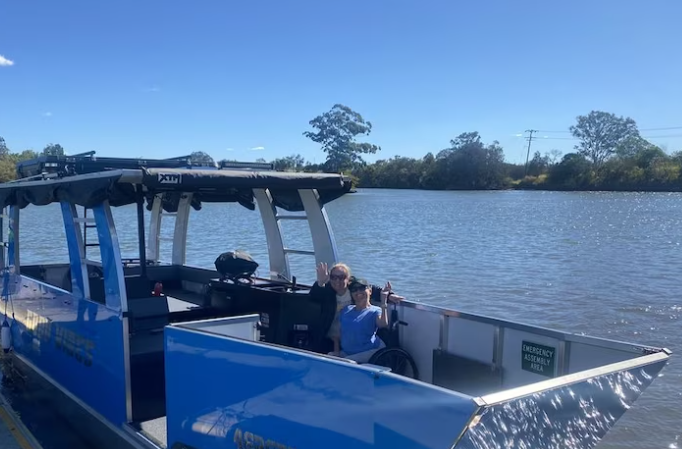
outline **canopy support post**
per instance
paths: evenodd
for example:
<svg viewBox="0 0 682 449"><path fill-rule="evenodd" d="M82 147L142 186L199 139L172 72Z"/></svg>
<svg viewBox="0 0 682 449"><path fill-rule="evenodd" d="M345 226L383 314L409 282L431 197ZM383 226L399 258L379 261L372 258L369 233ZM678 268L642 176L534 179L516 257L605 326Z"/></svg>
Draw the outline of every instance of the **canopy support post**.
<svg viewBox="0 0 682 449"><path fill-rule="evenodd" d="M90 299L89 281L83 236L78 218L78 213L75 205L62 200L61 207L63 220L69 255L71 274L71 289L73 295L80 299Z"/></svg>
<svg viewBox="0 0 682 449"><path fill-rule="evenodd" d="M160 238L162 215L162 199L161 195L155 195L153 199L150 221L149 236L147 251L147 258L157 265L160 260Z"/></svg>
<svg viewBox="0 0 682 449"><path fill-rule="evenodd" d="M96 224L104 277L105 297L106 306L111 309L118 310L125 314L128 310L127 297L125 285L125 281L118 237L110 207L108 201L104 202L92 208Z"/></svg>
<svg viewBox="0 0 682 449"><path fill-rule="evenodd" d="M276 209L272 201L272 197L269 191L265 189L254 189L253 192L256 200L263 224L268 247L270 272L271 279L279 279L284 278L288 281L291 277L290 268L284 247L280 223L277 218Z"/></svg>
<svg viewBox="0 0 682 449"><path fill-rule="evenodd" d="M324 207L320 202L317 190L313 189L299 189L298 192L304 207L311 233L315 255L316 263L325 262L330 266L338 261L338 253L334 237L329 220Z"/></svg>
<svg viewBox="0 0 682 449"><path fill-rule="evenodd" d="M145 236L144 211L144 197L141 186L137 186L137 213L138 235L138 241L141 276L142 278L146 278L147 272L146 251Z"/></svg>
<svg viewBox="0 0 682 449"><path fill-rule="evenodd" d="M184 265L186 261L186 248L187 234L193 194L191 193L182 193L181 197L179 201L175 223L172 254L172 264L177 265Z"/></svg>
<svg viewBox="0 0 682 449"><path fill-rule="evenodd" d="M7 259L8 267L13 275L20 276L20 240L19 236L20 234L19 230L20 220L20 208L17 206L10 206L9 211L9 221L8 242L9 242L7 251L8 253Z"/></svg>
<svg viewBox="0 0 682 449"><path fill-rule="evenodd" d="M6 261L7 247L8 243L6 241L4 237L4 229L5 221L7 219L9 223L8 207L6 207L1 210L0 219L0 243L1 247L0 260L0 269L4 269Z"/></svg>

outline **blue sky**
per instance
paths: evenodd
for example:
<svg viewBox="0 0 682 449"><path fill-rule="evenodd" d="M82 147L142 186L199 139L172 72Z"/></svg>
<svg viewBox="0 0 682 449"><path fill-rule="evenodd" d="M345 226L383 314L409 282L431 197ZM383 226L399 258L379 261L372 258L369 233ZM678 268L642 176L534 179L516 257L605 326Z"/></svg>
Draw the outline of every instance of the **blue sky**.
<svg viewBox="0 0 682 449"><path fill-rule="evenodd" d="M347 104L372 122L375 130L365 140L381 145L382 151L368 160L398 156L419 157L443 149L458 133L478 130L485 141L500 140L508 161L519 162L525 159L525 141L517 135L530 128L544 131L532 149L570 151L573 144L567 131L577 115L600 109L635 118L644 135L670 151L682 150L682 59L680 55L682 4L679 0L469 1L303 1L130 1L20 1L0 0L0 132L12 150L41 149L49 142L61 143L69 154L96 149L99 155L170 157L200 150L219 158L251 160L299 153L309 160L324 161L324 153L302 135L310 119L339 103Z"/></svg>

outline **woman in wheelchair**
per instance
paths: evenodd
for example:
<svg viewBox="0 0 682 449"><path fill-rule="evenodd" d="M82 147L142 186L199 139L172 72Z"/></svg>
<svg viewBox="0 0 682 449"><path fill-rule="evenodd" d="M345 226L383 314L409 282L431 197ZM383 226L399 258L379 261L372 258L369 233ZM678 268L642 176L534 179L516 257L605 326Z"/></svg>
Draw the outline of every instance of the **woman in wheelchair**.
<svg viewBox="0 0 682 449"><path fill-rule="evenodd" d="M387 301L389 294L390 284L381 292L381 307L370 304L371 286L365 279L353 279L348 286L354 304L347 305L339 312L341 352L332 354L361 363L367 363L376 352L385 347L384 343L377 334L377 329L387 327L389 323L387 308Z"/></svg>
<svg viewBox="0 0 682 449"><path fill-rule="evenodd" d="M387 309L387 302L392 295L390 282L381 290L381 302L380 308L369 303L372 291L371 285L365 280L359 279L353 279L349 284L348 288L352 296L353 304L344 307L339 314L341 351L329 354L352 360L358 363L366 363L386 367L396 374L417 379L419 375L418 367L409 353L400 347L400 341L398 326L408 324L400 320L394 304L390 319ZM380 337L376 332L380 330L386 333Z"/></svg>

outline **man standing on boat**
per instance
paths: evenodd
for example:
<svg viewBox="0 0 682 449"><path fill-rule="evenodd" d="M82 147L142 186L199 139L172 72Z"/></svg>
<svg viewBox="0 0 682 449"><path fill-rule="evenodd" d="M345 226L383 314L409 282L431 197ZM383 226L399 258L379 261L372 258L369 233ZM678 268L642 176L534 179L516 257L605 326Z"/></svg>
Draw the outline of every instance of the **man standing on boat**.
<svg viewBox="0 0 682 449"><path fill-rule="evenodd" d="M333 352L337 355L340 351L340 333L339 312L353 302L348 287L352 279L351 271L347 264L337 263L329 269L327 263L320 263L317 267L317 280L310 290L310 295L321 304L321 318L323 329L327 330L327 338L322 341L319 351L323 353ZM372 284L370 301L380 303L382 291L390 291L390 282L383 288ZM391 293L390 300L397 302L402 301L404 297Z"/></svg>

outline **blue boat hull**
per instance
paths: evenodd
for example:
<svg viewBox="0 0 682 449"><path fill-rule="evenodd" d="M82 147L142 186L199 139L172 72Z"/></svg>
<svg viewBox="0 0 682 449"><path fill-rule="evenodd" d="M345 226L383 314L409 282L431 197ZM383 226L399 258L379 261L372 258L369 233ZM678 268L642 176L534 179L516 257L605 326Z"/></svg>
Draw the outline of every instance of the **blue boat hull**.
<svg viewBox="0 0 682 449"><path fill-rule="evenodd" d="M11 324L13 350L111 423L119 426L126 421L126 387L124 329L120 314L102 305L83 299L74 298L71 294L24 276L17 276L12 282L15 286L10 307L14 309L14 319Z"/></svg>
<svg viewBox="0 0 682 449"><path fill-rule="evenodd" d="M410 380L376 368L352 364L306 353L173 327L165 329L166 339L166 367L168 447L178 444L204 449L229 448L231 442L239 447L344 448L451 448L478 407L472 398Z"/></svg>

